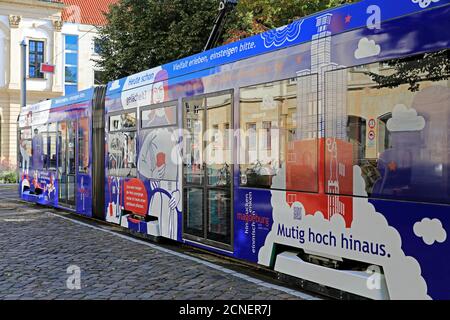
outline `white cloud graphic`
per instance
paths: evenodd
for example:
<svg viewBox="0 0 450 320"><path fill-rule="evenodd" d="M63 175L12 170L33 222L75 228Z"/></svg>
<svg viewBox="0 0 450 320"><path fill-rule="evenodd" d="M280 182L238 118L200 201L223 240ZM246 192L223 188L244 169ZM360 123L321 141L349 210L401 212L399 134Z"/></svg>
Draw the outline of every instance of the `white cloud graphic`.
<svg viewBox="0 0 450 320"><path fill-rule="evenodd" d="M389 225L384 215L378 213L373 205L365 198L353 198L353 222L350 229L346 228L344 219L339 215L334 215L330 221L326 220L322 212L317 212L313 215L307 215L300 221L293 219L292 209L286 202L286 193L281 191L272 191L272 201L274 223L271 231L266 238L265 244L259 252L258 263L265 265L269 265L272 258L274 244L278 243L293 247L300 247L309 251L331 256L338 256L352 260L365 262L370 264L382 266L387 279L390 299L429 299L427 285L421 274L421 267L415 258L405 255L402 248L402 240L398 231ZM306 241L302 246L297 240L279 236L277 230L279 223L289 227L296 226L304 230L312 230L316 233L327 234L331 232L335 235L344 235L347 239L351 236L355 239L385 245L387 256L374 255L347 249L340 246L336 247L320 245ZM355 194L366 194L365 183L361 175L361 169L357 166L353 167Z"/></svg>
<svg viewBox="0 0 450 320"><path fill-rule="evenodd" d="M426 121L422 116L418 116L417 111L412 108L408 109L405 105L398 104L400 105L396 105L393 111L392 118L388 120L387 125L387 129L391 132L418 131L422 131L425 127Z"/></svg>
<svg viewBox="0 0 450 320"><path fill-rule="evenodd" d="M376 44L377 43L373 40L369 40L368 38L361 38L358 44L358 47L354 54L355 58L358 59L362 59L370 57L377 56L381 53L381 46Z"/></svg>
<svg viewBox="0 0 450 320"><path fill-rule="evenodd" d="M414 234L418 237L423 239L424 243L431 246L436 242L441 243L445 242L447 237L447 233L443 227L441 221L437 219L432 220L428 218L424 218L421 222L416 222L413 228Z"/></svg>
<svg viewBox="0 0 450 320"><path fill-rule="evenodd" d="M119 80L114 81L111 85L110 90L111 91L112 91L116 90L120 88L120 84Z"/></svg>

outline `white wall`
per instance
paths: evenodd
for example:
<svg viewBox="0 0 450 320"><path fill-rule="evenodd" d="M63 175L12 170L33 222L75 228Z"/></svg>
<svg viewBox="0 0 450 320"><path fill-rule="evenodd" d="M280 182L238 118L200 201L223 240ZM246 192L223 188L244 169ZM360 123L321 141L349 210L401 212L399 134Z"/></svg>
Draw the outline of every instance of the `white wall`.
<svg viewBox="0 0 450 320"><path fill-rule="evenodd" d="M94 86L94 76L95 62L91 61L97 57L94 53L94 39L97 34L95 27L88 25L82 25L70 23L64 23L62 30L62 40L64 45L64 35L78 35L79 39L79 43L78 52L79 56L78 61L78 89L83 90Z"/></svg>
<svg viewBox="0 0 450 320"><path fill-rule="evenodd" d="M4 16L0 16L0 88L1 88L5 87L6 83L6 72L7 60L8 40L7 42L8 35L5 31L9 29L9 24L8 17Z"/></svg>
<svg viewBox="0 0 450 320"><path fill-rule="evenodd" d="M53 42L53 27L50 21L37 20L27 19L23 19L22 24L21 22L22 38L27 39L27 44L30 39L45 41L45 62L53 64L53 54L54 50ZM29 79L27 82L27 90L34 91L38 91L51 90L52 86L52 75L45 74L44 77L45 80L39 79ZM27 67L27 76L28 74L28 65ZM58 47L54 48L58 51Z"/></svg>

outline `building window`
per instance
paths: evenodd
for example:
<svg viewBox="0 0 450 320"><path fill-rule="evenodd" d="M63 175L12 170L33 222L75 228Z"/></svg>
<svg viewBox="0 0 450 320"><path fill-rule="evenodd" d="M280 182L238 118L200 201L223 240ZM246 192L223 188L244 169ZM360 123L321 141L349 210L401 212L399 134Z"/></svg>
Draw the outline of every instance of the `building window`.
<svg viewBox="0 0 450 320"><path fill-rule="evenodd" d="M94 53L94 54L98 54L99 55L101 51L101 48L100 39L94 39L93 49Z"/></svg>
<svg viewBox="0 0 450 320"><path fill-rule="evenodd" d="M65 79L66 83L77 83L77 67L73 66L66 66L65 69Z"/></svg>
<svg viewBox="0 0 450 320"><path fill-rule="evenodd" d="M355 162L358 159L363 159L366 145L366 131L367 127L366 120L359 116L348 115L347 122L346 133L348 141L352 144L353 148L353 158Z"/></svg>
<svg viewBox="0 0 450 320"><path fill-rule="evenodd" d="M29 40L29 77L32 78L38 78L42 79L44 78L44 74L40 72L40 66L44 61L44 46L45 48L44 41Z"/></svg>
<svg viewBox="0 0 450 320"><path fill-rule="evenodd" d="M262 148L265 150L270 151L272 147L272 136L271 138L272 122L270 121L263 121L262 125L263 131Z"/></svg>
<svg viewBox="0 0 450 320"><path fill-rule="evenodd" d="M69 95L78 91L78 60L79 56L78 51L78 36L74 35L65 35L65 69L64 67L65 72L64 76L65 84L65 95Z"/></svg>

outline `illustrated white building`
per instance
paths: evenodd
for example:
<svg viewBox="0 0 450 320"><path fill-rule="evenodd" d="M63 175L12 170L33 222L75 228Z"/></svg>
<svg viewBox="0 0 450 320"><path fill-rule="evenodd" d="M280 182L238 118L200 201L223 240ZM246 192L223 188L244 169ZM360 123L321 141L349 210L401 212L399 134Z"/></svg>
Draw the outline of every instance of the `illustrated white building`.
<svg viewBox="0 0 450 320"><path fill-rule="evenodd" d="M326 140L329 163L327 182L328 204L328 219L337 214L345 216L345 206L340 200L340 177L346 176L342 169L343 164L339 163L336 139L346 140L347 104L346 100L347 94L347 69L331 61L331 33L330 29L332 14L325 14L318 17L316 21L317 33L312 37L311 50L311 69L298 71L298 100L300 105L297 122L299 126L300 139L332 137ZM314 137L314 132L319 132L319 137Z"/></svg>
<svg viewBox="0 0 450 320"><path fill-rule="evenodd" d="M95 1L77 0L0 0L0 170L14 169L16 165L17 143L16 139L17 131L17 120L20 109L21 67L21 50L20 43L25 40L27 47L27 103L31 104L88 88L96 84L95 80L99 73L95 68L95 64L93 60L97 57L95 39L97 32L97 27L107 22L102 12L107 12L110 5L118 0L99 0ZM47 63L55 65L55 74L44 74L39 72L41 63Z"/></svg>
<svg viewBox="0 0 450 320"><path fill-rule="evenodd" d="M313 138L314 132L318 131L322 138L326 130L326 136L330 136L345 140L346 135L345 126L339 121L347 121L346 101L347 85L347 70L343 67L331 61L331 34L330 27L332 14L326 14L316 18L317 33L312 37L311 48L311 69L303 70L298 72L298 92L299 104L302 106L311 106L307 108L299 107L298 119L299 131L302 139ZM342 69L341 71L327 72L338 69ZM317 128L317 116L319 119L318 124L319 128ZM326 116L325 118L324 111L326 105ZM317 87L317 91L313 89ZM328 123L324 123L328 119Z"/></svg>

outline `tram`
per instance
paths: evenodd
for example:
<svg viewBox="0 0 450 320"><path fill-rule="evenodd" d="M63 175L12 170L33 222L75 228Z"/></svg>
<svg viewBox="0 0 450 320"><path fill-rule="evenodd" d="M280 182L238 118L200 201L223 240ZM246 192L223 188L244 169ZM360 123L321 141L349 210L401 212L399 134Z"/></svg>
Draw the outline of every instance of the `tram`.
<svg viewBox="0 0 450 320"><path fill-rule="evenodd" d="M24 200L71 210L78 214L107 221L143 235L166 238L226 256L270 268L296 279L372 299L450 299L450 268L447 263L450 252L450 130L450 0L363 0L312 15L280 28L111 82L105 88L99 87L28 107L20 114L18 135L19 167L21 172L20 195Z"/></svg>

